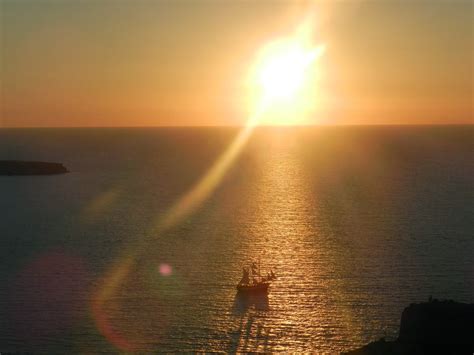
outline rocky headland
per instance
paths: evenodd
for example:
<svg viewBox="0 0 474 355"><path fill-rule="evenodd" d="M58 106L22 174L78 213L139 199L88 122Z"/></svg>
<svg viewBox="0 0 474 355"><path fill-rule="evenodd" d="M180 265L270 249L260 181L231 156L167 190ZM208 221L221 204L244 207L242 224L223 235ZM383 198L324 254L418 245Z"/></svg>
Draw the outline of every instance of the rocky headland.
<svg viewBox="0 0 474 355"><path fill-rule="evenodd" d="M383 338L360 348L346 353L348 355L403 354L441 354L452 355L474 354L474 304L459 303L451 300L443 301L429 299L429 302L413 304L405 308L402 314L398 339L394 341L387 341Z"/></svg>

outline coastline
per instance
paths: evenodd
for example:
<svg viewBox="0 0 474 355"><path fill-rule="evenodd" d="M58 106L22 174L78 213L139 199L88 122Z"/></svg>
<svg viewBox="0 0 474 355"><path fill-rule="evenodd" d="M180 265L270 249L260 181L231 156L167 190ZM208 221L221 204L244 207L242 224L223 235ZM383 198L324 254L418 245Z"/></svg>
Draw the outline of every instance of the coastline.
<svg viewBox="0 0 474 355"><path fill-rule="evenodd" d="M49 175L64 174L70 171L61 163L52 162L32 161L6 160L0 160L0 175L13 176L38 175Z"/></svg>

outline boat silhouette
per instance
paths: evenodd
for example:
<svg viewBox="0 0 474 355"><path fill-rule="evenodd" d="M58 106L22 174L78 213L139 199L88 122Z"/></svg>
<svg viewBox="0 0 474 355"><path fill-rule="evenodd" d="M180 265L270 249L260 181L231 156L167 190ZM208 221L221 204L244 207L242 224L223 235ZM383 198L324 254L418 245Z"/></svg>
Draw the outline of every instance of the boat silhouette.
<svg viewBox="0 0 474 355"><path fill-rule="evenodd" d="M249 268L243 268L243 274L242 278L238 284L236 288L238 293L243 294L268 294L271 282L275 280L276 276L272 270L268 271L266 276L261 276L260 263L253 262Z"/></svg>

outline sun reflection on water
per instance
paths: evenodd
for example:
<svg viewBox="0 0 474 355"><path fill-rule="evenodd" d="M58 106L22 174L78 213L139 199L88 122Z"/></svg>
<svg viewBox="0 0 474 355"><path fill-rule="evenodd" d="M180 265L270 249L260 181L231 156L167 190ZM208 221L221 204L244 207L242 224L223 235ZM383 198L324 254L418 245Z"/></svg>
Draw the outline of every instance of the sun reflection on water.
<svg viewBox="0 0 474 355"><path fill-rule="evenodd" d="M254 199L243 216L242 233L248 236L246 247L254 260L261 258L263 269L275 268L278 278L272 285L268 303L268 310L264 312L256 307L249 307L240 317L238 324L236 351L267 351L271 349L277 351L305 351L329 340L335 346L334 351L338 351L337 344L343 341L342 334L356 336L358 326L349 307L344 307L345 285L341 282L340 267L341 260L331 249L330 230L317 213L317 197L312 194L311 181L305 172L302 160L293 148L292 142L279 139L278 134L273 137L272 144L261 157L262 168L259 180L255 182ZM288 349L281 344L292 344Z"/></svg>

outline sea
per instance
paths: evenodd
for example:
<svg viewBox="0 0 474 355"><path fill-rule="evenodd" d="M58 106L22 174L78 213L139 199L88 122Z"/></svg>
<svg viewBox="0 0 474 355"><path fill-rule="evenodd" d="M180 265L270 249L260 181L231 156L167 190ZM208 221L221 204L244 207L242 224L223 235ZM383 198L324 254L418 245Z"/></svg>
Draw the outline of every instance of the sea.
<svg viewBox="0 0 474 355"><path fill-rule="evenodd" d="M454 126L380 126L258 127L242 137L242 127L0 129L0 159L51 161L63 163L71 173L51 176L0 176L0 352L67 353L166 352L306 352L331 354L347 351L383 337L388 340L397 338L402 310L410 304L428 301L429 297L474 302L474 125ZM243 270L255 261L264 275L272 269L277 276L268 295L242 297L235 292Z"/></svg>

